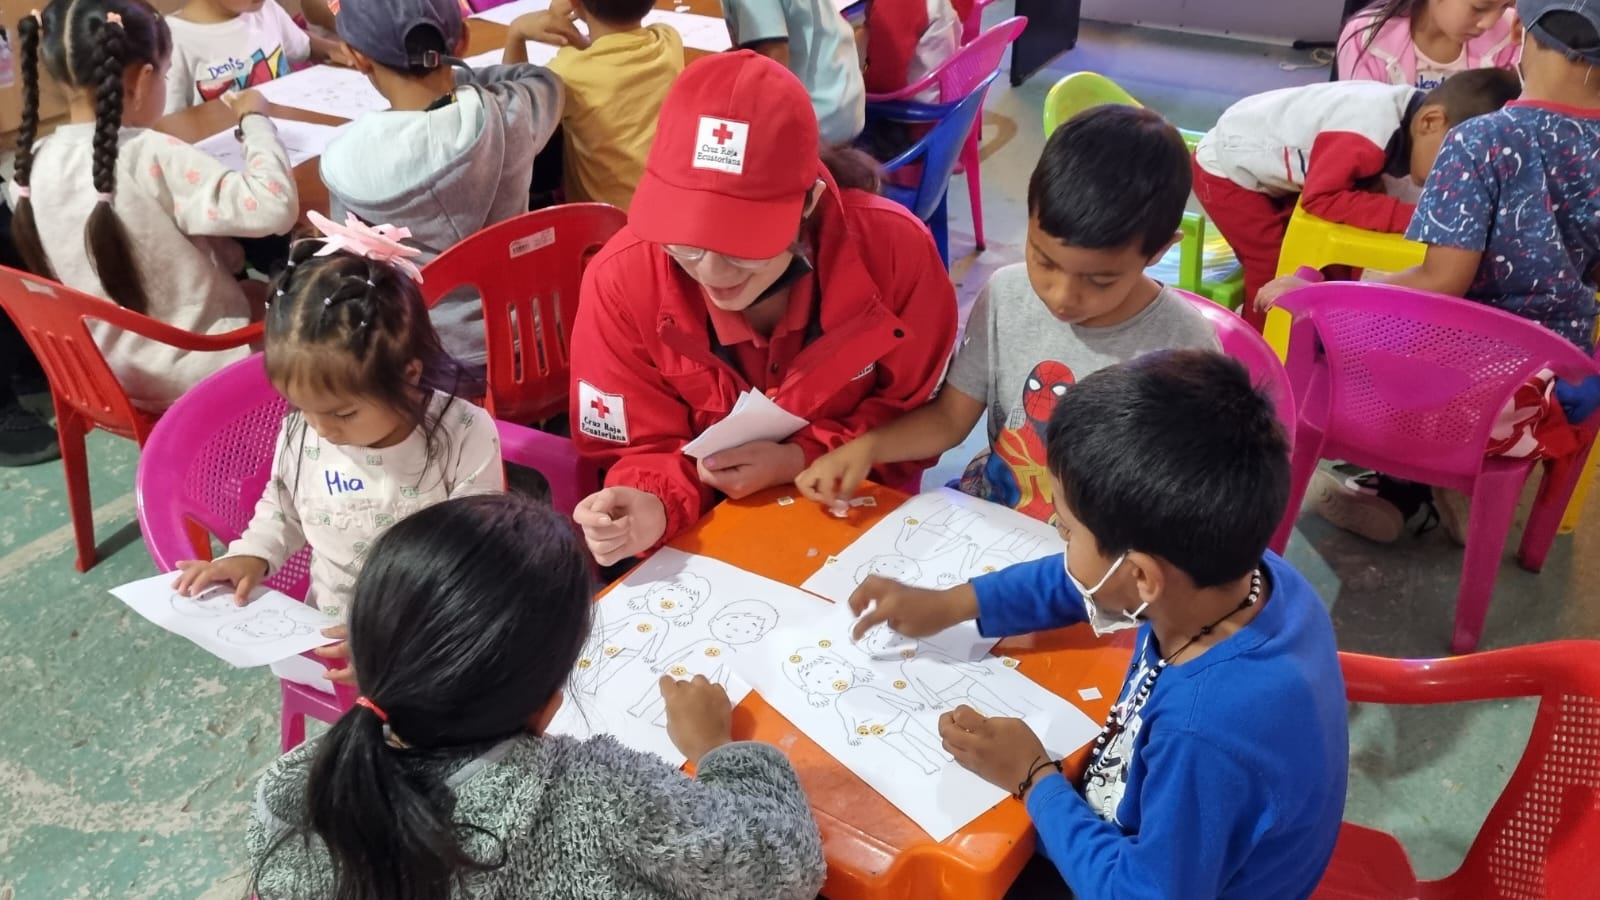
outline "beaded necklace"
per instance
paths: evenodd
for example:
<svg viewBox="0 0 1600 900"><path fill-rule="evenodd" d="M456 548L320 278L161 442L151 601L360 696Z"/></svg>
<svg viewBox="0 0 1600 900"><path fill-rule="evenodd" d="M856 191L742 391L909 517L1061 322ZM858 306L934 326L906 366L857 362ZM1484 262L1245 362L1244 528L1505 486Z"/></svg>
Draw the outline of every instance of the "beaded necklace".
<svg viewBox="0 0 1600 900"><path fill-rule="evenodd" d="M1096 739L1085 781L1089 783L1097 774L1103 774L1102 759L1105 750L1113 739L1122 732L1127 722L1143 708L1161 674L1173 661L1197 642L1212 633L1217 626L1238 613L1255 605L1259 600L1262 589L1262 576L1259 568L1251 573L1251 585L1248 594L1238 605L1209 625L1205 626L1175 651L1158 661L1148 672L1138 688L1125 704L1114 705Z"/></svg>

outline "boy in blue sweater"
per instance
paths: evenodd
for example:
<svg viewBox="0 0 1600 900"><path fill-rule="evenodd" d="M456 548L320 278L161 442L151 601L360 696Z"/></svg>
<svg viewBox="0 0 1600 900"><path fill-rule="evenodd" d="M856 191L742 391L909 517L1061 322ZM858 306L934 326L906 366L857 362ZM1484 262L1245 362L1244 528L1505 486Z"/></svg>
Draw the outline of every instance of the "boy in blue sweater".
<svg viewBox="0 0 1600 900"><path fill-rule="evenodd" d="M1038 831L1040 848L1078 896L1100 898L1302 898L1311 895L1331 856L1342 818L1348 758L1345 691L1329 616L1306 580L1266 546L1288 501L1289 447L1271 407L1240 364L1215 352L1162 351L1094 373L1066 389L1048 422L1047 461L1065 554L1001 571L940 592L869 577L850 599L859 634L882 621L907 637L925 636L972 618L986 637L1008 636L1086 622L1099 634L1137 627L1136 648L1124 687L1098 738L1081 788L1069 782L1033 732L1019 719L987 717L962 706L939 721L945 749L976 774L1022 797Z"/></svg>

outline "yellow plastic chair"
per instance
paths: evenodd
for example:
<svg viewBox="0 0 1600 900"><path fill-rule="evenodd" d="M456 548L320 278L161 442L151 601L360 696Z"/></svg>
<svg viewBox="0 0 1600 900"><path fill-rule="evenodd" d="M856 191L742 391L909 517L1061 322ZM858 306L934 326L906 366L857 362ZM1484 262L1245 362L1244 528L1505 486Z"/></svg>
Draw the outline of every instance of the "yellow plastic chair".
<svg viewBox="0 0 1600 900"><path fill-rule="evenodd" d="M1236 264L1228 265L1232 253L1224 244L1220 245L1228 260L1208 258L1207 250L1215 251L1207 239L1205 218L1200 213L1186 212L1182 221L1177 287L1200 295L1231 308L1237 308L1242 291L1242 272ZM1044 134L1048 137L1058 126L1077 114L1093 107L1110 104L1144 107L1139 101L1109 78L1094 72L1077 72L1064 77L1053 86L1046 98L1043 114ZM1179 129L1191 153L1202 135L1198 132ZM1225 272L1222 278L1207 279L1208 270L1216 269L1220 262Z"/></svg>
<svg viewBox="0 0 1600 900"><path fill-rule="evenodd" d="M1277 269L1277 276L1292 274L1302 267L1318 269L1331 265L1343 265L1386 272L1398 271L1421 264L1427 246L1406 239L1400 235L1369 231L1320 219L1297 205L1291 217L1283 243ZM1291 317L1283 310L1273 309L1268 312L1264 329L1265 338L1282 360L1286 358Z"/></svg>

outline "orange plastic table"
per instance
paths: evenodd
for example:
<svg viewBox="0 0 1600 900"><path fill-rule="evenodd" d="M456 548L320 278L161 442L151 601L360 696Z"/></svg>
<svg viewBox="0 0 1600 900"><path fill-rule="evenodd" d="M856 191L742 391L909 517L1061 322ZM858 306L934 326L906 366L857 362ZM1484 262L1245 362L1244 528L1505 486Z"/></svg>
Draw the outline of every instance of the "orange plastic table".
<svg viewBox="0 0 1600 900"><path fill-rule="evenodd" d="M734 712L734 737L770 743L785 752L794 764L820 824L829 870L823 893L831 900L866 898L963 898L1001 898L1033 851L1033 829L1023 804L1009 797L943 842L933 842L925 832L753 692ZM848 520L834 519L816 505L798 498L791 506L776 503L793 489L776 488L745 500L723 502L671 545L678 549L715 558L779 582L799 586L831 555L836 554L907 499L905 495L879 486L867 486L878 506L854 508ZM1086 628L1067 629L1005 640L995 651L1021 660L1020 672L1081 708L1091 719L1102 722L1119 689L1132 653L1132 631L1099 640ZM1077 690L1098 687L1102 699L1081 702ZM1087 748L1073 755L1069 763L1079 771L1086 764Z"/></svg>

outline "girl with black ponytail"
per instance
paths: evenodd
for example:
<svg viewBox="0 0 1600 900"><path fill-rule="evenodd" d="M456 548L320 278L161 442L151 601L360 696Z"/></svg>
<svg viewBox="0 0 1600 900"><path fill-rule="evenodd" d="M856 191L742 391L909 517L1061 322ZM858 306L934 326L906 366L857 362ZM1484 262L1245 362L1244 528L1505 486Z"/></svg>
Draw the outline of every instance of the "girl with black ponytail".
<svg viewBox="0 0 1600 900"><path fill-rule="evenodd" d="M166 20L144 0L55 0L41 12L22 18L17 28L23 105L11 198L14 240L29 269L185 330L218 334L249 324L253 306L234 274L243 271L243 254L236 239L285 233L298 218L298 198L288 159L259 95L247 91L232 101L248 166L237 173L198 149L149 129L162 114L172 43ZM95 339L135 404L159 412L209 373L250 353L248 348L212 353L190 353L98 325ZM39 68L41 63L69 94L68 121L46 139L35 141L39 120Z"/></svg>
<svg viewBox="0 0 1600 900"><path fill-rule="evenodd" d="M252 892L262 900L450 900L454 898L604 898L608 900L812 900L823 883L824 863L817 827L793 769L777 749L760 743L730 741L730 701L720 685L662 677L668 732L698 770L693 780L655 756L626 749L609 736L583 740L546 733L590 628L589 565L569 522L545 505L513 494L451 499L407 517L378 539L357 582L349 641L364 695L324 736L282 757L260 781L247 843L255 865Z"/></svg>

